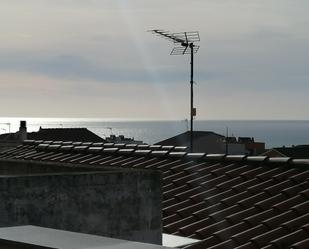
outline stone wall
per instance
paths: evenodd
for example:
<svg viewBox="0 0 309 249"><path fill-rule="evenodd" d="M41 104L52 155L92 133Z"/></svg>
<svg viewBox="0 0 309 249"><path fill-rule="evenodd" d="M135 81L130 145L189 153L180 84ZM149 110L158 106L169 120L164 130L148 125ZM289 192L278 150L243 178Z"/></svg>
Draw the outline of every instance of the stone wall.
<svg viewBox="0 0 309 249"><path fill-rule="evenodd" d="M103 172L64 172L55 174L0 176L0 226L33 225L84 233L93 234L143 242L161 244L161 176L159 172L138 170L114 170Z"/></svg>

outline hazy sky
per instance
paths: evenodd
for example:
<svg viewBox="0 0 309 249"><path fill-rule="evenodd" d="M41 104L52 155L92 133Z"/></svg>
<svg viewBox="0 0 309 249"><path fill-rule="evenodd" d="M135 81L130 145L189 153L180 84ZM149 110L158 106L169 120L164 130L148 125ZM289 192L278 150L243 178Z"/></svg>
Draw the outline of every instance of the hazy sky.
<svg viewBox="0 0 309 249"><path fill-rule="evenodd" d="M173 44L145 31L156 28L165 29L173 32L198 30L201 36L200 49L195 61L195 104L199 119L309 119L309 25L309 0L128 0L1 0L0 19L0 116L88 117L107 118L178 119L189 117L189 56L169 56Z"/></svg>

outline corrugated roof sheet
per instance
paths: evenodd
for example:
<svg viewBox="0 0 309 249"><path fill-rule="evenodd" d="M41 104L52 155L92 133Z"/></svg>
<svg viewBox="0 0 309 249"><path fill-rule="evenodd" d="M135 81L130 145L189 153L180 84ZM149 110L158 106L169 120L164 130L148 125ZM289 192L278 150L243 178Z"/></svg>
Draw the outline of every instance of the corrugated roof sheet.
<svg viewBox="0 0 309 249"><path fill-rule="evenodd" d="M202 241L184 248L189 249L210 248L214 249L229 248L304 248L308 245L309 227L309 160L298 160L291 158L276 159L265 157L257 157L214 155L206 155L202 153L175 153L179 148L171 147L167 150L155 147L146 149L132 146L128 147L122 145L104 144L97 145L93 144L64 145L60 143L56 148L52 142L46 143L34 141L26 141L23 145L1 154L0 158L27 160L52 161L78 164L94 167L102 167L106 166L160 170L163 176L163 229L165 233L201 240Z"/></svg>

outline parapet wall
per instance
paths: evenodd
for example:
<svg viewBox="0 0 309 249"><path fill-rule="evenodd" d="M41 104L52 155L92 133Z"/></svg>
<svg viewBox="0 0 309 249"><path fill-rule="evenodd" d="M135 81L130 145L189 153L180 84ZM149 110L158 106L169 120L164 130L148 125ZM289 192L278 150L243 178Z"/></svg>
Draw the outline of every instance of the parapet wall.
<svg viewBox="0 0 309 249"><path fill-rule="evenodd" d="M46 175L8 176L0 176L0 226L33 225L84 233L151 243L161 244L161 176L158 172L138 170L116 170L118 171L62 173Z"/></svg>

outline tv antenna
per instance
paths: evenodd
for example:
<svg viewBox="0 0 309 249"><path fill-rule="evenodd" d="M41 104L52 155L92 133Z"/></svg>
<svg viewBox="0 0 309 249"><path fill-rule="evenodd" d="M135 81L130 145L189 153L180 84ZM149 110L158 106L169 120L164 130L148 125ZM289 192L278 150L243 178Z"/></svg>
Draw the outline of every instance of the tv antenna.
<svg viewBox="0 0 309 249"><path fill-rule="evenodd" d="M9 123L0 123L0 125L7 125L9 130L9 134L10 133L11 127L11 123L7 122Z"/></svg>
<svg viewBox="0 0 309 249"><path fill-rule="evenodd" d="M151 32L166 39L175 43L175 47L171 51L170 55L178 55L191 54L190 59L191 57L190 64L190 151L193 152L193 120L196 115L196 109L193 104L193 86L194 82L193 78L194 72L194 54L198 52L200 46L193 44L200 41L199 32L197 31L184 32L174 33L167 31L156 29L150 31Z"/></svg>

